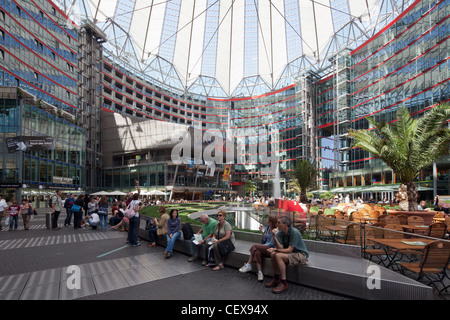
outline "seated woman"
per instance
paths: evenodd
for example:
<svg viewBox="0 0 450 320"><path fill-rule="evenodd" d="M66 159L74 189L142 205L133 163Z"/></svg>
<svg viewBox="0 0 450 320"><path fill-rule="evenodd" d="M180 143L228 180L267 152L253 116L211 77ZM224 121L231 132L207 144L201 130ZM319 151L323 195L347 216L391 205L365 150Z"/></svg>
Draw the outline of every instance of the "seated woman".
<svg viewBox="0 0 450 320"><path fill-rule="evenodd" d="M170 212L169 218L167 221L167 244L166 248L165 253L164 252L166 258L169 258L173 256L173 249L175 242L181 235L181 221L179 217L178 216L178 210L173 208Z"/></svg>
<svg viewBox="0 0 450 320"><path fill-rule="evenodd" d="M263 226L260 227L260 231L263 232L262 240L261 244L257 244L253 245L250 249L250 256L248 261L245 265L238 270L243 273L249 272L253 269L251 265L252 261L256 262L257 269L258 281L263 281L264 277L261 266L262 260L262 256L266 257L270 257L272 255L266 250L270 248L275 248L274 235L272 230L276 229L277 225L277 217L274 215L269 215L267 218L267 228L263 231Z"/></svg>
<svg viewBox="0 0 450 320"><path fill-rule="evenodd" d="M216 225L209 249L209 255L214 254L214 263L209 263L205 266L211 266L216 263L216 266L212 269L216 271L224 268L223 262L223 258L230 252L234 249L235 241L235 237L230 224L226 219L226 212L222 210L219 210L218 215L218 222Z"/></svg>

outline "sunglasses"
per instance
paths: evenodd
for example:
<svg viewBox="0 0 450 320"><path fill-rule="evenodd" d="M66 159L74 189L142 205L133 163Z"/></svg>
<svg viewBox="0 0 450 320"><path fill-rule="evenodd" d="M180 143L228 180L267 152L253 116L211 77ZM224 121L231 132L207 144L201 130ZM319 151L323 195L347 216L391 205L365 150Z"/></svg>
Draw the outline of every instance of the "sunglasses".
<svg viewBox="0 0 450 320"><path fill-rule="evenodd" d="M224 215L223 214L219 214L216 216L220 217Z"/></svg>

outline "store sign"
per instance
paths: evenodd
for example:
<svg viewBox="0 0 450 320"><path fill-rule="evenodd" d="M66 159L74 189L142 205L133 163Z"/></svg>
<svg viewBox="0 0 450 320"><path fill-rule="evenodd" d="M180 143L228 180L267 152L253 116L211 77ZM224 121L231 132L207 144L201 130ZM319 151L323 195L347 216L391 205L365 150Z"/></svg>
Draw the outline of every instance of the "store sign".
<svg viewBox="0 0 450 320"><path fill-rule="evenodd" d="M32 150L50 150L54 149L54 144L53 137L47 136L18 136L14 137L5 139L8 151L10 153L21 151Z"/></svg>
<svg viewBox="0 0 450 320"><path fill-rule="evenodd" d="M73 178L69 178L63 177L53 176L52 180L54 184L73 184Z"/></svg>

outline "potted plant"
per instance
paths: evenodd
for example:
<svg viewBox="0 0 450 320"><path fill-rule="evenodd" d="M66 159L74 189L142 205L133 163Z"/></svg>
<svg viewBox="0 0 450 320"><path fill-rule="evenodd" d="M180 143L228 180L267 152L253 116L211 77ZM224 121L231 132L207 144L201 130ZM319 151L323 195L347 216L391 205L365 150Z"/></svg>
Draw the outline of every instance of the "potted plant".
<svg viewBox="0 0 450 320"><path fill-rule="evenodd" d="M431 109L419 118L412 118L405 106L397 110L397 120L389 124L385 122L377 123L370 117L366 118L375 130L349 130L349 135L354 141L353 146L358 146L385 162L395 173L401 184L396 196L401 210L412 211L417 211L417 192L414 181L421 170L432 165L434 161L448 154L450 143L450 129L446 122L450 120L450 104L441 104Z"/></svg>

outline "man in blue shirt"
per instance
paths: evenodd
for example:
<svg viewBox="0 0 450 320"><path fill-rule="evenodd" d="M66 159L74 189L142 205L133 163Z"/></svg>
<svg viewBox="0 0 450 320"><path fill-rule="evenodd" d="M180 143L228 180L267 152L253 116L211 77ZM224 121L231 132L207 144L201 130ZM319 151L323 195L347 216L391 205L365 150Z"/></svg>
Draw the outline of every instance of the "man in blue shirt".
<svg viewBox="0 0 450 320"><path fill-rule="evenodd" d="M278 218L278 231L274 237L276 248L269 248L268 250L271 254L271 261L274 277L271 281L266 283L265 286L273 288L272 293L281 293L289 289L286 278L286 266L293 266L299 264L305 264L308 260L309 254L305 244L299 231L295 228L291 226L291 220L286 216Z"/></svg>

